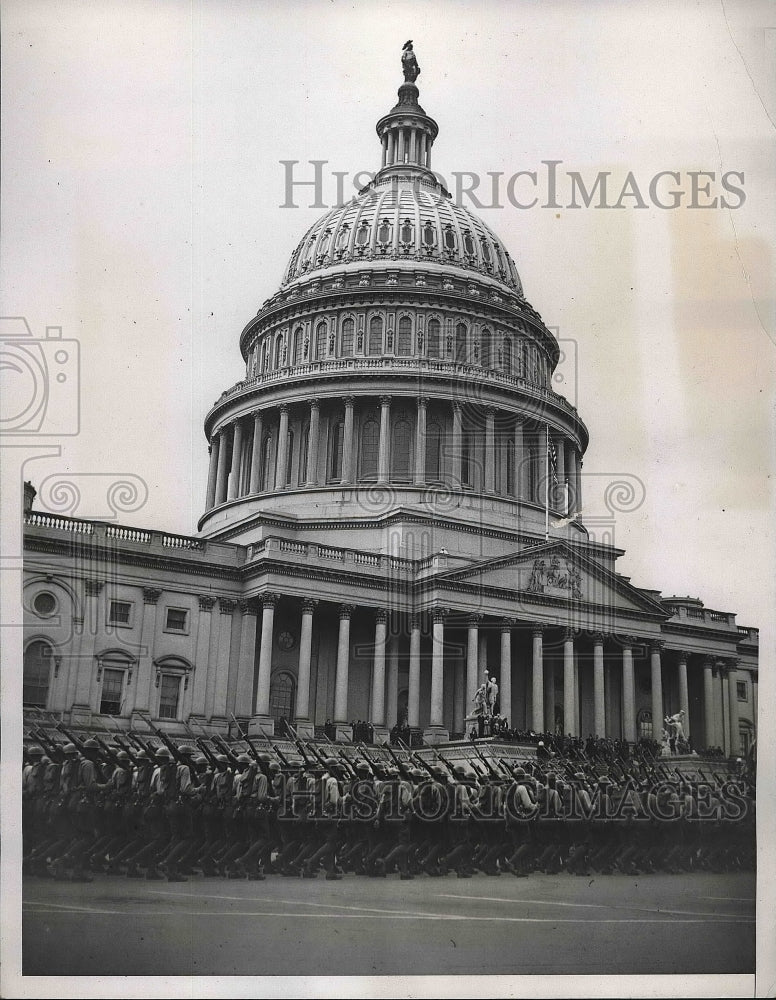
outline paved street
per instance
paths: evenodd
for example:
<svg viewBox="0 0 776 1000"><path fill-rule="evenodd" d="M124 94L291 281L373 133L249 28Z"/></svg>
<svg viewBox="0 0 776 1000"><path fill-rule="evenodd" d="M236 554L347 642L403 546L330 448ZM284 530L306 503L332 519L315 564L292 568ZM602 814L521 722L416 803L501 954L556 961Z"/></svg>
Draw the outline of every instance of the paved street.
<svg viewBox="0 0 776 1000"><path fill-rule="evenodd" d="M606 877L543 876L458 879L419 877L414 882L346 876L340 883L272 877L263 883L198 878L181 885L101 876L85 886L29 878L24 885L23 966L24 975L291 975L460 974L753 973L755 945L755 876L748 874Z"/></svg>

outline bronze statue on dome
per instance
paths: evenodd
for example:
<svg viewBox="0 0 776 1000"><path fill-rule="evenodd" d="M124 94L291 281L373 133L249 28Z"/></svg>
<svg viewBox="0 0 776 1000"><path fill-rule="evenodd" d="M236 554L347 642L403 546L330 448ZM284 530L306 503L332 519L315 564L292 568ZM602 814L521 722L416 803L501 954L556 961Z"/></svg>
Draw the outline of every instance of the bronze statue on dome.
<svg viewBox="0 0 776 1000"><path fill-rule="evenodd" d="M404 78L405 82L414 83L421 72L414 53L412 40L408 40L404 45L401 59Z"/></svg>

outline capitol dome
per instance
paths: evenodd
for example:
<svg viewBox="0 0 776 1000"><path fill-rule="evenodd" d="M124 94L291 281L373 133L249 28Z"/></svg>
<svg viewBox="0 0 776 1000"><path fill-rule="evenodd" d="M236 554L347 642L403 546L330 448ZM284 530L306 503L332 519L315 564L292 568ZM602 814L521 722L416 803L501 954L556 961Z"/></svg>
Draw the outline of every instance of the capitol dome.
<svg viewBox="0 0 776 1000"><path fill-rule="evenodd" d="M523 298L522 286L514 263L498 238L482 221L464 207L457 205L442 187L430 180L410 177L383 176L377 179L345 205L336 207L315 222L294 250L283 278L283 288L325 270L346 273L350 269L384 262L392 266L411 269L419 264L436 265L450 271L474 272L485 281Z"/></svg>
<svg viewBox="0 0 776 1000"><path fill-rule="evenodd" d="M268 519L285 519L289 531L315 523L355 548L411 557L442 549L468 557L474 538L459 527L474 516L492 528L495 551L499 532L517 532L521 539L546 534L549 510L562 517L579 509L581 462L589 435L574 407L552 387L561 349L537 311L526 301L517 269L502 242L487 225L452 199L431 168L431 150L440 128L420 105L414 80L404 80L393 108L376 123L382 162L372 181L349 202L331 209L315 222L293 250L278 289L245 326L239 338L246 376L220 396L204 421L211 452L206 508L198 527L206 536L250 542L261 537ZM570 517L556 531L570 538L587 536L581 521ZM385 524L403 519L403 527L385 533ZM421 532L408 526L414 518L428 523Z"/></svg>

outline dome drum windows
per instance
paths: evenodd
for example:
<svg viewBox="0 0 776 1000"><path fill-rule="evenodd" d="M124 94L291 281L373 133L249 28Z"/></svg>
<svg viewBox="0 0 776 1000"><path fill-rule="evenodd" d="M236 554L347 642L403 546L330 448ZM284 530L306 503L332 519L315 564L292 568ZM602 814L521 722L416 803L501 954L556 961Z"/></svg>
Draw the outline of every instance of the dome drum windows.
<svg viewBox="0 0 776 1000"><path fill-rule="evenodd" d="M404 315L400 317L398 325L396 352L398 356L409 356L413 354L412 346L412 323L409 316Z"/></svg>
<svg viewBox="0 0 776 1000"><path fill-rule="evenodd" d="M363 221L360 225L356 235L356 248L359 253L363 253L369 243L370 233L369 223L367 221Z"/></svg>
<svg viewBox="0 0 776 1000"><path fill-rule="evenodd" d="M476 254L475 245L470 230L466 229L464 233L464 238L463 242L464 248L464 252L467 258L471 260L474 260Z"/></svg>
<svg viewBox="0 0 776 1000"><path fill-rule="evenodd" d="M444 231L444 243L445 251L450 255L455 254L457 250L457 239L456 234L451 224L447 224Z"/></svg>
<svg viewBox="0 0 776 1000"><path fill-rule="evenodd" d="M429 358L441 359L441 324L439 320L435 318L431 318L428 322L427 329L427 354Z"/></svg>
<svg viewBox="0 0 776 1000"><path fill-rule="evenodd" d="M414 227L412 223L409 219L405 219L401 224L400 233L400 242L403 250L407 252L412 249L414 241Z"/></svg>
<svg viewBox="0 0 776 1000"><path fill-rule="evenodd" d="M384 322L382 316L372 316L369 323L369 329L367 345L367 353L371 356L378 356L383 354L383 340Z"/></svg>
<svg viewBox="0 0 776 1000"><path fill-rule="evenodd" d="M436 246L437 238L436 228L430 220L424 223L422 231L423 235L423 245L429 253Z"/></svg>
<svg viewBox="0 0 776 1000"><path fill-rule="evenodd" d="M348 224L344 224L338 232L335 243L335 253L338 258L341 258L347 249L349 240L350 230Z"/></svg>
<svg viewBox="0 0 776 1000"><path fill-rule="evenodd" d="M392 227L390 223L387 219L383 219L378 227L377 236L377 242L382 252L386 252L388 250L392 237Z"/></svg>
<svg viewBox="0 0 776 1000"><path fill-rule="evenodd" d="M340 348L340 355L343 357L352 357L354 353L354 339L355 325L354 321L351 317L347 317L342 323L341 327Z"/></svg>

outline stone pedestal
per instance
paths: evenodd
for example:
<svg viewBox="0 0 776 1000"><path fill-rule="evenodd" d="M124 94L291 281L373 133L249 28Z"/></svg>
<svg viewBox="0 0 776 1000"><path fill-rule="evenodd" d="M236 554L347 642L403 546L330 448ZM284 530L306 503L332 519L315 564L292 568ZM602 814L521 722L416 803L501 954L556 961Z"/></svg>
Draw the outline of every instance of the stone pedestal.
<svg viewBox="0 0 776 1000"><path fill-rule="evenodd" d="M296 720L293 724L295 730L299 738L303 740L315 740L315 727L313 722Z"/></svg>
<svg viewBox="0 0 776 1000"><path fill-rule="evenodd" d="M79 705L73 705L70 711L70 726L89 727L92 721L92 711L89 706Z"/></svg>
<svg viewBox="0 0 776 1000"><path fill-rule="evenodd" d="M432 745L449 742L449 732L442 727L433 726L426 729L423 734L424 741L428 744Z"/></svg>
<svg viewBox="0 0 776 1000"><path fill-rule="evenodd" d="M273 717L262 715L255 715L248 721L248 735L260 737L270 737L274 736L275 730L275 721Z"/></svg>
<svg viewBox="0 0 776 1000"><path fill-rule="evenodd" d="M390 732L388 728L384 726L380 726L372 725L373 733L373 745L378 746L383 744L389 741Z"/></svg>
<svg viewBox="0 0 776 1000"><path fill-rule="evenodd" d="M353 730L352 726L343 724L337 724L336 729L335 742L352 742L353 736Z"/></svg>

